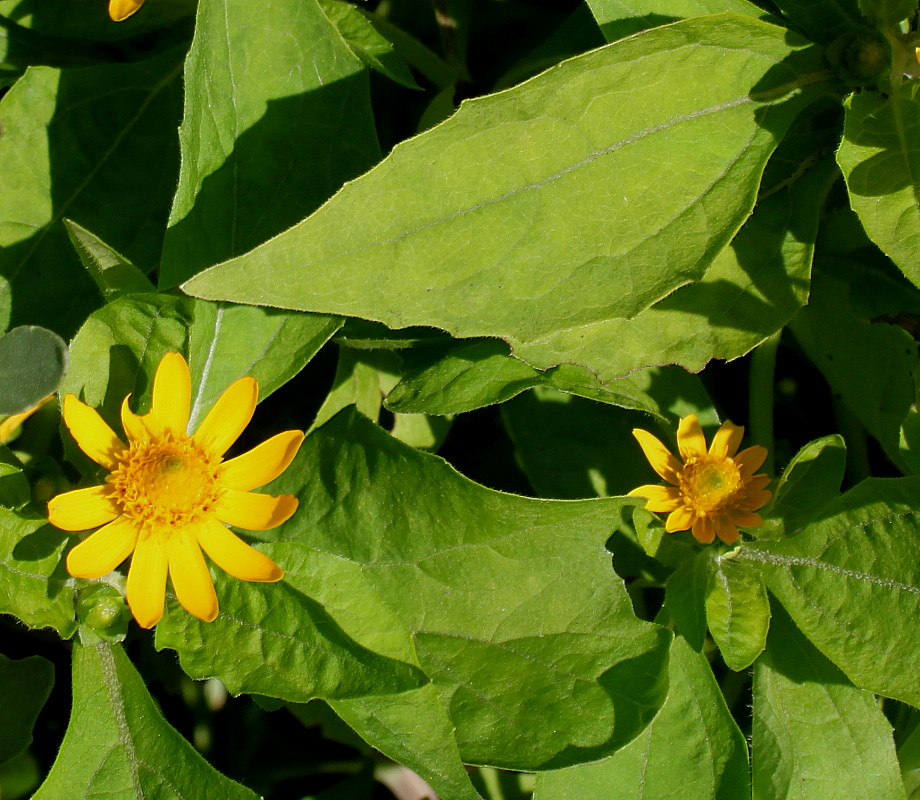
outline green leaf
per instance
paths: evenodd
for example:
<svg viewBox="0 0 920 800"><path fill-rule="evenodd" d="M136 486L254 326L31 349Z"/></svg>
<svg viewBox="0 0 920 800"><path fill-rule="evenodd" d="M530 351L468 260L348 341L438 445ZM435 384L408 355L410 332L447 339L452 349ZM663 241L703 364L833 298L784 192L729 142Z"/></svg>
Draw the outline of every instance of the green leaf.
<svg viewBox="0 0 920 800"><path fill-rule="evenodd" d="M534 800L634 800L638 798L691 798L695 800L739 800L750 795L747 744L743 735L734 722L705 657L697 653L678 636L671 646L668 697L658 715L637 739L611 757L596 763L539 775Z"/></svg>
<svg viewBox="0 0 920 800"><path fill-rule="evenodd" d="M396 52L392 43L375 28L362 9L341 0L320 0L320 6L328 18L335 26L355 55L368 66L390 79L410 89L420 89L408 67Z"/></svg>
<svg viewBox="0 0 920 800"><path fill-rule="evenodd" d="M890 726L876 700L870 693L856 688L800 633L781 609L777 609L765 652L754 666L753 775L753 800L838 800L845 797L849 800L903 799L905 795L895 754Z"/></svg>
<svg viewBox="0 0 920 800"><path fill-rule="evenodd" d="M394 362L391 351L364 351L342 347L339 351L337 366L332 386L314 420L311 429L321 426L347 406L354 405L359 412L372 421L378 421L382 404L383 397L396 379L392 373Z"/></svg>
<svg viewBox="0 0 920 800"><path fill-rule="evenodd" d="M366 72L313 0L203 0L199 3L195 37L185 65L185 108L180 134L182 165L165 241L160 287L172 287L204 267L238 255L272 238L314 210L346 181L370 166L379 156L370 107ZM270 19L284 24L265 24Z"/></svg>
<svg viewBox="0 0 920 800"><path fill-rule="evenodd" d="M254 693L293 702L402 692L423 685L427 678L412 665L371 652L348 635L318 602L301 592L292 577L301 571L304 554L288 547L280 561L288 574L286 584L248 584L219 574L215 583L222 607L216 620L208 624L191 616L175 602L169 603L169 611L156 628L156 647L176 649L183 669L193 678L219 677L233 694Z"/></svg>
<svg viewBox="0 0 920 800"><path fill-rule="evenodd" d="M766 645L768 631L770 626L770 605L765 585L758 571L748 564L739 562L736 557L740 551L736 550L725 554L709 552L709 578L705 601L706 615L709 628L727 666L734 671L744 670L760 655Z"/></svg>
<svg viewBox="0 0 920 800"><path fill-rule="evenodd" d="M774 3L792 23L805 33L808 37L821 44L827 44L856 28L864 25L856 0L773 0Z"/></svg>
<svg viewBox="0 0 920 800"><path fill-rule="evenodd" d="M75 630L74 583L64 569L62 557L71 536L49 525L46 520L26 517L0 507L0 613L12 614L31 628L53 628L65 639L70 637Z"/></svg>
<svg viewBox="0 0 920 800"><path fill-rule="evenodd" d="M77 800L105 796L132 798L163 797L219 797L223 800L257 800L254 793L214 770L180 734L166 722L147 690L142 679L120 647L100 642L93 646L75 645L73 657L73 704L70 721L57 757L45 781L34 796L34 800Z"/></svg>
<svg viewBox="0 0 920 800"><path fill-rule="evenodd" d="M732 12L760 19L767 16L763 10L745 0L637 0L588 0L588 4L607 41L612 42L643 30L683 19L725 12Z"/></svg>
<svg viewBox="0 0 920 800"><path fill-rule="evenodd" d="M90 315L71 343L70 370L60 389L61 394L72 393L98 410L115 430L120 430L120 407L125 396L134 392L133 403L135 410L149 397L155 372L163 355L168 352L185 352L188 335L188 319L185 300L174 296L150 294L126 296L117 299Z"/></svg>
<svg viewBox="0 0 920 800"><path fill-rule="evenodd" d="M9 415L22 412L34 407L42 400L56 390L67 368L68 360L67 346L58 335L44 328L33 326L21 326L11 330L0 338L0 414Z"/></svg>
<svg viewBox="0 0 920 800"><path fill-rule="evenodd" d="M0 654L0 701L4 710L4 724L0 728L0 764L26 749L32 741L32 730L36 719L51 691L54 681L54 668L50 662L38 656L33 656L18 660L12 660Z"/></svg>
<svg viewBox="0 0 920 800"><path fill-rule="evenodd" d="M115 299L124 294L154 292L154 286L139 269L93 234L71 220L65 218L63 222L71 242L78 254L82 263L93 279L107 302Z"/></svg>
<svg viewBox="0 0 920 800"><path fill-rule="evenodd" d="M189 363L193 381L189 429L194 430L226 388L238 378L249 375L258 380L260 401L284 384L300 371L341 326L342 319L298 313L286 313L255 307L186 300L191 320L188 333Z"/></svg>
<svg viewBox="0 0 920 800"><path fill-rule="evenodd" d="M175 137L180 91L177 51L145 61L60 70L45 67L31 68L0 101L0 114L4 123L0 160L4 190L0 196L0 272L11 281L16 300L13 320L40 324L69 336L98 303L99 294L72 247L62 220L65 216L89 230L146 272L158 263L169 198L175 187L176 154Z"/></svg>
<svg viewBox="0 0 920 800"><path fill-rule="evenodd" d="M763 528L754 531L757 538L777 538L784 533L791 536L813 519L830 502L838 497L846 465L846 446L841 436L835 434L814 440L801 448L786 467L776 486L773 503L765 512L767 517Z"/></svg>
<svg viewBox="0 0 920 800"><path fill-rule="evenodd" d="M886 96L870 92L855 94L847 100L844 136L836 155L845 179L852 206L859 216L868 235L897 265L914 284L920 286L920 177L920 149L915 145L920 131L920 85L910 80Z"/></svg>
<svg viewBox="0 0 920 800"><path fill-rule="evenodd" d="M710 559L703 551L695 550L688 556L667 579L665 599L665 607L673 620L677 631L695 651L701 652L706 638L707 628L707 611L706 604L708 597L707 587L710 581Z"/></svg>
<svg viewBox="0 0 920 800"><path fill-rule="evenodd" d="M784 31L753 20L729 15L688 21L660 28L575 58L512 90L469 102L447 122L398 146L381 165L348 186L308 219L250 253L205 271L183 286L195 296L370 318L394 327L430 324L460 337L499 336L513 345L515 355L540 368L570 361L589 367L604 381L627 372L619 367L610 329L688 281L697 280L749 215L765 162L794 117L819 92L825 74L818 52L788 45ZM369 215L366 210L384 204L390 213ZM655 103L639 102L654 90Z"/></svg>
<svg viewBox="0 0 920 800"><path fill-rule="evenodd" d="M300 511L281 531L292 543L276 543L268 552L285 568L287 583L322 606L348 636L371 650L394 659L416 661L436 686L441 716L449 717L462 761L523 769L546 768L604 755L634 737L654 714L662 698L664 651L669 634L658 626L638 621L604 547L625 502L619 499L571 502L534 500L487 490L459 476L443 460L408 448L359 415L345 411L309 436L291 468L273 486L273 491L292 491L300 497ZM357 732L385 753L390 745L423 750L424 729L410 742L379 740L386 726ZM416 720L432 713L430 692L401 695L400 703L416 703ZM379 708L374 697L359 700L365 714ZM381 699L381 715L393 701Z"/></svg>
<svg viewBox="0 0 920 800"><path fill-rule="evenodd" d="M911 336L897 325L863 320L850 311L849 286L823 274L816 278L809 304L800 311L789 325L796 339L813 363L824 375L833 390L862 424L880 443L888 456L897 464L902 463L899 454L901 426L915 398L913 372L918 366L917 346Z"/></svg>
<svg viewBox="0 0 920 800"><path fill-rule="evenodd" d="M856 686L915 705L920 704L920 690L915 679L920 651L920 630L915 623L920 606L920 543L916 535L919 513L916 501L920 487L920 478L868 479L824 509L819 518L789 540L748 544L738 553L739 560L759 567L771 592L778 598L807 638L845 673Z"/></svg>
<svg viewBox="0 0 920 800"><path fill-rule="evenodd" d="M906 19L917 11L917 0L858 0L860 12L879 28L887 28Z"/></svg>

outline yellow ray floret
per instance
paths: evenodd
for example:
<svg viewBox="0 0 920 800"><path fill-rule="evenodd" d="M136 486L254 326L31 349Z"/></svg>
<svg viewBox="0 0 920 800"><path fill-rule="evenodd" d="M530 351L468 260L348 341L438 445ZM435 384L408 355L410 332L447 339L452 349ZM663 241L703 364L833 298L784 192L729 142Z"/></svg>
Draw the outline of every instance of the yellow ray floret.
<svg viewBox="0 0 920 800"><path fill-rule="evenodd" d="M301 431L284 431L240 456L224 461L223 456L251 420L258 398L258 384L250 377L240 378L224 392L193 435L187 434L191 397L191 378L184 357L172 352L162 359L155 376L151 411L143 417L131 411L127 397L121 407L126 444L93 409L70 394L63 398L64 421L82 451L110 472L103 485L61 493L49 502L49 521L65 531L81 531L103 526L68 552L67 567L72 576L89 579L102 577L132 555L127 582L127 601L137 622L149 629L162 618L167 576L171 581L179 602L194 616L209 622L218 615L218 602L204 554L229 574L246 581L275 582L284 574L274 562L239 539L226 525L260 531L283 524L296 511L298 500L290 495L273 496L250 491L278 477L292 461L305 437Z"/></svg>
<svg viewBox="0 0 920 800"><path fill-rule="evenodd" d="M647 498L645 508L650 511L669 514L665 526L667 532L689 530L700 543L711 543L717 537L727 544L734 544L739 538L738 527L759 527L763 519L754 512L769 501L771 493L765 489L770 479L766 474L754 475L768 456L765 448L755 445L737 453L745 429L728 421L722 424L708 449L700 424L694 415L688 415L679 422L677 437L678 448L682 461L675 457L654 435L637 428L633 432L653 469L671 486L645 485L631 491L628 495Z"/></svg>
<svg viewBox="0 0 920 800"><path fill-rule="evenodd" d="M110 0L108 9L110 18L114 21L119 22L125 20L139 10L145 0Z"/></svg>

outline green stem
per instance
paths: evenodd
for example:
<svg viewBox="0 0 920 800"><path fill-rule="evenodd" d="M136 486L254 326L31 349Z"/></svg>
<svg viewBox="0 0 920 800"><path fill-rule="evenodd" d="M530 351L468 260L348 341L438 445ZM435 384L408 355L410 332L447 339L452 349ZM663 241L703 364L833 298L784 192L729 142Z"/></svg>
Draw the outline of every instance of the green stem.
<svg viewBox="0 0 920 800"><path fill-rule="evenodd" d="M774 442L773 415L776 357L782 329L769 337L752 352L749 379L749 429L753 443L766 447L768 454L763 469L767 474L774 474Z"/></svg>

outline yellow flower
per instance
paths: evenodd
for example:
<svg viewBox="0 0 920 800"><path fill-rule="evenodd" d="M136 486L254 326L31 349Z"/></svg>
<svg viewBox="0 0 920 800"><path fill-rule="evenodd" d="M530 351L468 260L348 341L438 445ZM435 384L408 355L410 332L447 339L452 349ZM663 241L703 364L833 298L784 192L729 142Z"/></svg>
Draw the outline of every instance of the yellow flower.
<svg viewBox="0 0 920 800"><path fill-rule="evenodd" d="M756 445L736 453L745 429L727 421L719 428L707 452L705 436L696 417L690 414L679 422L677 441L683 464L653 435L641 429L633 429L634 434L653 469L672 486L645 485L631 491L629 495L647 498L646 509L653 512L670 512L665 527L669 533L688 529L700 543L711 543L717 535L726 544L734 544L739 538L738 527L759 527L764 520L754 511L767 503L772 493L764 489L771 479L766 474L754 475L766 459L767 449Z"/></svg>
<svg viewBox="0 0 920 800"><path fill-rule="evenodd" d="M276 478L290 463L305 437L301 431L282 432L240 456L223 462L223 455L245 429L256 407L259 386L251 376L238 379L224 392L193 435L187 435L191 396L191 379L185 358L172 352L162 359L154 379L152 407L148 414L138 417L129 407L130 394L121 405L121 420L128 442L126 446L94 410L70 394L63 398L63 419L82 451L110 472L103 485L61 493L49 502L49 522L66 531L80 531L103 526L68 552L67 567L72 576L89 579L103 577L133 553L127 580L127 602L140 626L150 628L162 618L167 572L180 603L193 615L207 622L218 616L218 601L202 549L219 567L240 580L270 582L281 580L283 572L274 562L239 539L223 523L250 530L266 530L287 521L297 508L298 500L290 495L273 496L250 491Z"/></svg>
<svg viewBox="0 0 920 800"><path fill-rule="evenodd" d="M139 10L145 0L109 0L109 15L112 20L118 22L125 20Z"/></svg>

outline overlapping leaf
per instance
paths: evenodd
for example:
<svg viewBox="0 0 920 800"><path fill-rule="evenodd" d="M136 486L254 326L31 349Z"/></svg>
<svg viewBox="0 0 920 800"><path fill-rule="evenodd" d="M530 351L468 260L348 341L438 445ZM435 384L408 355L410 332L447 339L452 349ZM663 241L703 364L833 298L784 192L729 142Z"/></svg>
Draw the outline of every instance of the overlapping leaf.
<svg viewBox="0 0 920 800"><path fill-rule="evenodd" d="M920 609L920 541L916 535L918 520L917 500L920 479L868 479L824 509L819 517L794 537L774 542L759 542L745 547L737 557L760 568L770 588L808 639L848 676L856 686L915 705L920 704L920 690L914 677L920 667L920 631L914 622Z"/></svg>
<svg viewBox="0 0 920 800"><path fill-rule="evenodd" d="M0 701L4 710L4 723L0 731L0 764L28 747L32 740L32 727L50 692L54 681L54 668L50 662L38 656L15 660L11 660L0 654Z"/></svg>
<svg viewBox="0 0 920 800"><path fill-rule="evenodd" d="M538 777L535 800L632 800L636 798L692 798L696 800L736 800L750 795L746 740L731 717L705 657L678 637L672 643L669 673L670 687L667 699L658 715L641 736L611 757L596 763L545 774Z"/></svg>
<svg viewBox="0 0 920 800"><path fill-rule="evenodd" d="M214 770L176 730L165 721L131 662L120 647L100 642L93 646L75 645L73 668L73 704L70 722L56 760L45 781L34 796L35 800L84 800L89 797L110 796L138 798L153 797L219 797L223 800L256 800L256 794Z"/></svg>
<svg viewBox="0 0 920 800"><path fill-rule="evenodd" d="M683 19L725 12L732 12L758 18L766 16L763 10L745 0L644 0L624 2L624 0L588 0L588 4L607 41L611 42L645 29Z"/></svg>
<svg viewBox="0 0 920 800"><path fill-rule="evenodd" d="M781 609L775 617L765 652L754 667L753 778L754 800L837 800L842 797L854 800L904 799L905 795L894 750L890 725L874 697L868 692L855 688L798 630Z"/></svg>
<svg viewBox="0 0 920 800"><path fill-rule="evenodd" d="M766 160L796 114L814 97L826 75L818 52L789 45L780 29L749 19L727 15L687 21L648 32L576 58L512 90L469 103L448 122L400 146L380 166L348 186L309 219L248 254L208 270L185 284L186 291L202 297L364 317L394 326L431 325L464 337L487 335L504 337L521 357L541 368L569 360L587 365L605 381L624 372L609 346L618 320L635 314L683 283L699 278L749 214Z"/></svg>

